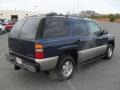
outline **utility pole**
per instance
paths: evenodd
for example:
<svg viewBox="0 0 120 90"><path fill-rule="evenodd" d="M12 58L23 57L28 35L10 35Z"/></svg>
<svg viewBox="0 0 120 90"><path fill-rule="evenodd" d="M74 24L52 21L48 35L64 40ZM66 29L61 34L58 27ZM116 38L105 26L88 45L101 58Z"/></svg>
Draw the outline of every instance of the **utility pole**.
<svg viewBox="0 0 120 90"><path fill-rule="evenodd" d="M77 0L77 16L79 16L79 0Z"/></svg>
<svg viewBox="0 0 120 90"><path fill-rule="evenodd" d="M38 5L34 5L33 8L34 14L35 14L39 13L37 12L37 8L40 7Z"/></svg>

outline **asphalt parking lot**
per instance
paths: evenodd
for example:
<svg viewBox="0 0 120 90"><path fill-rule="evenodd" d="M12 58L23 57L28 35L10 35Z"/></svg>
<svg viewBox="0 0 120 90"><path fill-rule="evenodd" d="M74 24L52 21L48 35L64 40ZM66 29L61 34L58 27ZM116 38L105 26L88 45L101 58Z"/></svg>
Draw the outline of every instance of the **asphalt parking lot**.
<svg viewBox="0 0 120 90"><path fill-rule="evenodd" d="M0 90L120 90L120 24L118 23L101 23L101 25L105 27L109 32L110 33L116 36L116 46L112 60L106 61L104 59L100 59L97 61L93 63L84 66L80 66L80 64L74 75L70 80L62 82L55 79L55 77L54 73L50 73L52 74L48 76L43 73L34 73L22 70L18 71L14 71L13 67L14 66L7 61L6 62L5 54L7 53L8 49L8 45L7 40L9 33L4 34L0 35Z"/></svg>

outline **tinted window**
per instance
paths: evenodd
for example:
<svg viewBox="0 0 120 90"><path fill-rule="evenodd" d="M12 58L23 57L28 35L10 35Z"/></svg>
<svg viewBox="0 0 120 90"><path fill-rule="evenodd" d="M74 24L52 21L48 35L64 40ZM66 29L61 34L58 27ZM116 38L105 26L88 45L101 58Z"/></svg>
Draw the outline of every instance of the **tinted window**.
<svg viewBox="0 0 120 90"><path fill-rule="evenodd" d="M39 21L40 23L40 18L29 18L25 23L22 28L21 31L21 35L20 33L21 38L30 39L35 39L37 28L38 30Z"/></svg>
<svg viewBox="0 0 120 90"><path fill-rule="evenodd" d="M97 23L90 21L88 22L89 28L91 33L95 35L100 35L101 34L101 30Z"/></svg>
<svg viewBox="0 0 120 90"><path fill-rule="evenodd" d="M68 36L69 34L69 28L70 30L69 25L69 20L64 18L47 18L46 21L44 31L44 37L47 38L59 37Z"/></svg>
<svg viewBox="0 0 120 90"><path fill-rule="evenodd" d="M18 36L23 25L25 21L26 20L21 20L17 22L12 29L10 33L10 36L13 37L18 37Z"/></svg>
<svg viewBox="0 0 120 90"><path fill-rule="evenodd" d="M86 22L81 20L77 20L73 22L73 25L74 35L79 36L84 36L88 35L88 30Z"/></svg>

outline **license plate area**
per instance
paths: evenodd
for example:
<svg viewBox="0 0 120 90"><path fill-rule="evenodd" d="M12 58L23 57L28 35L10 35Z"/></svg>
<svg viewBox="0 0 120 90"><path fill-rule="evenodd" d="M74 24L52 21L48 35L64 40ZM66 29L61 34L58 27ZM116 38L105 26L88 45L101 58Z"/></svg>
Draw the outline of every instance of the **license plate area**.
<svg viewBox="0 0 120 90"><path fill-rule="evenodd" d="M21 64L23 64L23 62L21 58L17 57L16 58L16 63Z"/></svg>

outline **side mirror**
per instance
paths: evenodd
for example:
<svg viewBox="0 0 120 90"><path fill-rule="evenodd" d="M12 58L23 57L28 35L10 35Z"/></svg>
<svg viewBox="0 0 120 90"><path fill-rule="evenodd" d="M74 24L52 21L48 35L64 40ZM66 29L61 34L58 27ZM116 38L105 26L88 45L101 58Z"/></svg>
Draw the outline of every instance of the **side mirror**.
<svg viewBox="0 0 120 90"><path fill-rule="evenodd" d="M103 32L103 34L108 34L108 31L104 29Z"/></svg>

